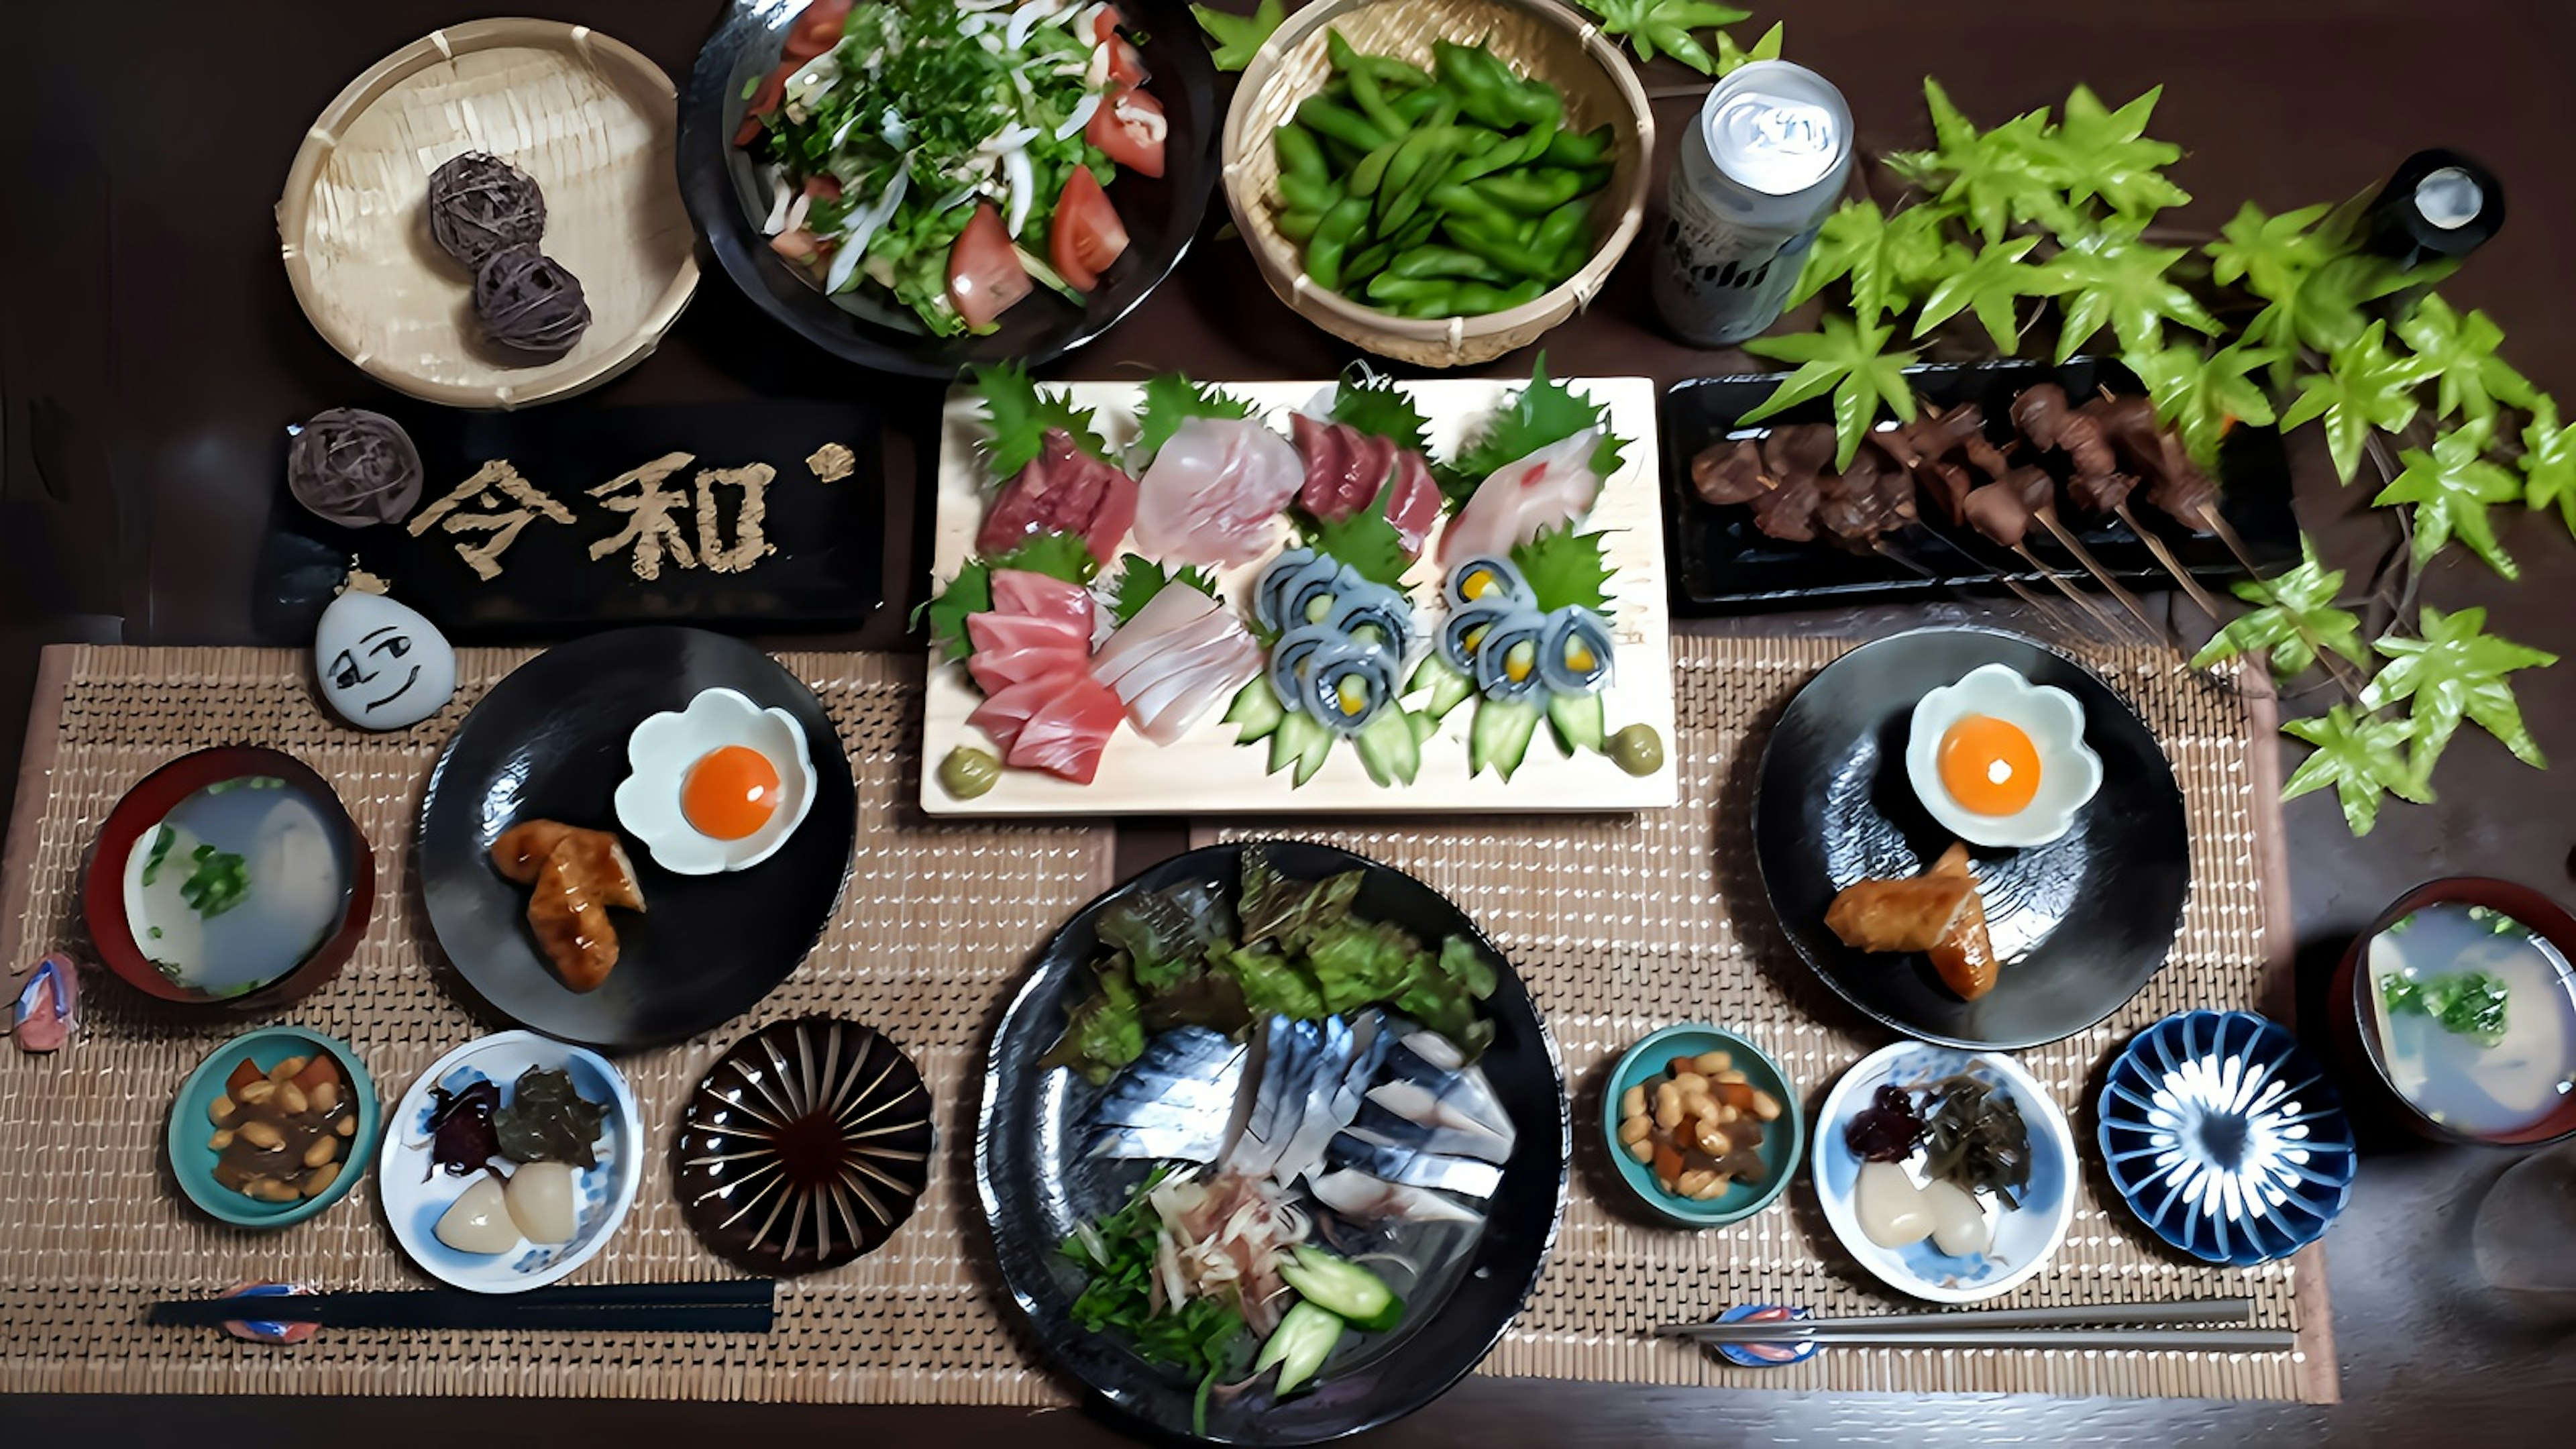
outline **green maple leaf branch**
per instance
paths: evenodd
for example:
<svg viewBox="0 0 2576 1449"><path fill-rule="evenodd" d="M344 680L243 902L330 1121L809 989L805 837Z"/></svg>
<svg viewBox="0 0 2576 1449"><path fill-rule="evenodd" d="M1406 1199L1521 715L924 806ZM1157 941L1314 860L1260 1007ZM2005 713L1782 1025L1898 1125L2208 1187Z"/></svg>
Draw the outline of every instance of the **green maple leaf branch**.
<svg viewBox="0 0 2576 1449"><path fill-rule="evenodd" d="M1931 287L1924 299L1912 336L1919 338L1963 309L1971 310L2003 356L2015 355L2020 340L2019 299L2043 294L2049 282L2044 268L2024 261L2041 239L2027 236L1988 245Z"/></svg>
<svg viewBox="0 0 2576 1449"><path fill-rule="evenodd" d="M2420 407L2415 392L2427 375L2419 358L2392 354L2385 345L2385 323L2374 321L2349 343L2331 353L2328 371L2299 379L2300 396L2281 414L2280 424L2286 431L2322 418L2334 464L2342 481L2351 481L2371 429L2399 433L2414 419Z"/></svg>
<svg viewBox="0 0 2576 1449"><path fill-rule="evenodd" d="M2371 655L2359 638L2360 618L2334 604L2346 579L2344 571L2323 569L2311 539L2301 534L2301 564L2269 580L2251 579L2233 585L2234 594L2257 607L2226 625L2190 660L2193 668L2201 668L2260 649L2268 651L2271 672L2284 682L2303 672L2327 651L2366 668Z"/></svg>
<svg viewBox="0 0 2576 1449"><path fill-rule="evenodd" d="M2285 801L2331 785L2335 789L2349 830L2356 836L2367 834L2374 827L2384 796L2391 794L2419 803L2430 803L2433 794L2410 767L2404 748L2417 729L2414 720L2355 714L2349 707L2335 703L2323 716L2286 721L2281 730L2316 747L2284 784L2282 794Z"/></svg>
<svg viewBox="0 0 2576 1449"><path fill-rule="evenodd" d="M1769 397L1739 420L1746 425L1830 392L1838 442L1836 470L1847 469L1882 405L1909 424L1918 416L1913 390L1902 369L1916 358L1914 351L1888 352L1884 349L1894 329L1827 315L1816 333L1757 338L1742 345L1748 352L1800 365Z"/></svg>
<svg viewBox="0 0 2576 1449"><path fill-rule="evenodd" d="M2506 579L2519 578L2519 568L2499 543L2487 507L2523 497L2523 484L2513 471L2485 456L2492 434L2492 419L2465 424L2437 438L2430 451L2409 448L2399 455L2404 470L2372 500L2379 506L2413 504L2412 558L2418 570L2424 567L2455 536Z"/></svg>
<svg viewBox="0 0 2576 1449"><path fill-rule="evenodd" d="M2545 768L2545 760L2527 729L2508 676L2517 671L2555 665L2559 657L2485 632L2486 609L2469 607L2449 614L2428 606L2421 611L2420 638L2382 637L2373 647L2388 660L2364 689L2359 702L2364 710L2375 711L2400 702L2409 702L2412 734L2409 771L2413 784L2423 789L2440 754L2464 719L2482 727L2528 764Z"/></svg>
<svg viewBox="0 0 2576 1449"><path fill-rule="evenodd" d="M2229 429L2239 423L2266 427L2276 422L2276 412L2266 389L2251 373L2278 360L2275 350L2233 344L2205 357L2198 346L2187 342L2151 351L2124 353L2123 360L2141 380L2155 404L2158 420L2180 435L2191 457L2205 471L2215 472L2220 444Z"/></svg>
<svg viewBox="0 0 2576 1449"><path fill-rule="evenodd" d="M2055 360L2064 364L2107 323L2125 350L2153 350L2162 344L2162 325L2167 321L2207 334L2218 333L2220 324L2195 297L2165 274L2186 254L2183 249L2152 247L2134 239L2103 235L2068 248L2039 270L2045 294L2058 297L2065 316Z"/></svg>
<svg viewBox="0 0 2576 1449"><path fill-rule="evenodd" d="M2462 316L2438 295L2428 293L2395 327L2399 335L2438 380L2437 417L2461 416L2477 421L2492 420L2499 402L2520 409L2530 409L2538 394L2529 380L2495 353L2504 338L2503 329L2479 309Z"/></svg>
<svg viewBox="0 0 2576 1449"><path fill-rule="evenodd" d="M2521 465L2525 481L2525 502L2531 509L2545 509L2555 504L2571 534L2576 534L2576 424L2561 425L2555 398L2538 393L2531 404L2532 418L2521 436L2524 450Z"/></svg>

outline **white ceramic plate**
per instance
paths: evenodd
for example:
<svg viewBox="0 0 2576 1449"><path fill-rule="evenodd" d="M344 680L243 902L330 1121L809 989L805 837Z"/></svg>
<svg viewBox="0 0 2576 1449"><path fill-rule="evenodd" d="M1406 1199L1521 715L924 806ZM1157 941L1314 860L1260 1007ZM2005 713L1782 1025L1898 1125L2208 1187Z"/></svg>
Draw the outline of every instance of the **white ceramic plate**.
<svg viewBox="0 0 2576 1449"><path fill-rule="evenodd" d="M527 1031L507 1031L472 1041L442 1057L418 1077L386 1120L378 1170L379 1192L389 1224L404 1251L429 1274L457 1288L486 1293L521 1292L561 1280L598 1254L626 1216L639 1186L643 1147L638 1108L626 1080L606 1059L591 1051ZM434 1225L474 1178L454 1176L434 1167L428 1150L433 1085L454 1093L484 1079L499 1083L506 1103L520 1076L531 1067L566 1071L583 1098L610 1104L594 1148L596 1166L576 1172L578 1231L570 1242L545 1246L523 1242L511 1252L491 1255L459 1252L437 1239Z"/></svg>
<svg viewBox="0 0 2576 1449"><path fill-rule="evenodd" d="M1904 1294L1939 1303L1971 1303L2004 1294L2038 1273L2062 1242L2074 1210L2076 1159L2073 1138L2062 1111L2041 1085L2010 1057L1997 1053L1975 1053L1925 1043L1903 1042L1881 1049L1858 1062L1837 1081L1817 1116L1812 1141L1812 1174L1824 1214L1839 1240L1867 1271ZM1854 1203L1855 1183L1862 1161L1844 1142L1845 1127L1884 1083L1919 1088L1964 1070L2009 1093L2028 1127L2032 1165L2021 1209L1998 1214L1991 1249L1983 1255L1945 1255L1929 1238L1894 1249L1878 1246L1861 1229Z"/></svg>

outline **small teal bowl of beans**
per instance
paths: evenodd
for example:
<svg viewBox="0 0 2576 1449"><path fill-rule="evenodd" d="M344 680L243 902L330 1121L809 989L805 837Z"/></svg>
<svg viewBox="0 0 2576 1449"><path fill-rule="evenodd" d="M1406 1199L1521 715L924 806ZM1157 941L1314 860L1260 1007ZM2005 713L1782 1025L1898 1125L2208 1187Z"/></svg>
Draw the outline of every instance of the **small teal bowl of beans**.
<svg viewBox="0 0 2576 1449"><path fill-rule="evenodd" d="M1694 1228L1731 1224L1759 1213L1783 1193L1804 1157L1803 1120L1794 1086L1771 1056L1739 1034L1706 1024L1681 1024L1656 1031L1628 1051L1614 1068L1604 1094L1604 1130L1614 1167L1644 1207L1675 1223Z"/></svg>
<svg viewBox="0 0 2576 1449"><path fill-rule="evenodd" d="M275 1229L306 1221L345 1197L374 1159L382 1119L373 1081L350 1046L326 1034L294 1026L274 1026L239 1035L212 1053L183 1083L173 1102L166 1140L171 1166L181 1188L194 1205L221 1222L252 1229Z"/></svg>

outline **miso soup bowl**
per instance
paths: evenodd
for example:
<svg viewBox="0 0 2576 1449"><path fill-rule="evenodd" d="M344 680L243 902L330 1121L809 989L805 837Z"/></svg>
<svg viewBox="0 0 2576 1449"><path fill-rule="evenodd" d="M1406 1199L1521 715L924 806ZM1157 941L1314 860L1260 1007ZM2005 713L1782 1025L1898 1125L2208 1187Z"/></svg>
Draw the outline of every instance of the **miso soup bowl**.
<svg viewBox="0 0 2576 1449"><path fill-rule="evenodd" d="M366 931L372 912L376 876L370 845L327 780L298 759L275 750L248 745L203 749L168 762L130 789L111 811L93 847L82 887L83 920L97 955L113 974L150 997L203 1010L209 1015L266 1012L296 1000L321 987L342 969ZM125 867L137 842L186 799L213 784L273 776L302 792L320 813L326 828L338 835L350 867L342 913L331 933L294 967L247 992L220 997L172 980L155 966L133 931L124 896Z"/></svg>
<svg viewBox="0 0 2576 1449"><path fill-rule="evenodd" d="M2554 1113L2516 1132L2491 1136L2463 1133L2428 1116L2396 1087L2384 1059L2365 956L2371 941L2401 919L2425 907L2447 903L2485 907L2515 918L2571 960L2576 960L2576 917L2543 893L2516 883L2483 877L2453 877L2423 883L2398 898L2351 943L2341 961L2328 995L2335 1048L2354 1091L2352 1106L2375 1106L2378 1116L2430 1140L2522 1147L2543 1144L2576 1135L2576 1093L2563 1097Z"/></svg>

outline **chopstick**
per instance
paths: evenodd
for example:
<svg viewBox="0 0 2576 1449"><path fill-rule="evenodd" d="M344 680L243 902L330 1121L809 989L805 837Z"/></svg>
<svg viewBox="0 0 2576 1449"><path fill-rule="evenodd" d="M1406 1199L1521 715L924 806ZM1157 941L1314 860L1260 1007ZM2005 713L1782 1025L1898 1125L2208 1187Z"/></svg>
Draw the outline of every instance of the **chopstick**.
<svg viewBox="0 0 2576 1449"><path fill-rule="evenodd" d="M1799 1335L1714 1333L1687 1335L1703 1345L1734 1344L1868 1346L1894 1347L2099 1348L2199 1351L2288 1351L2297 1345L2296 1333L2287 1329L2211 1328L2206 1329L2104 1328L2067 1327L2059 1328L1872 1331L1866 1330Z"/></svg>
<svg viewBox="0 0 2576 1449"><path fill-rule="evenodd" d="M1657 1335L1732 1342L1769 1342L1852 1333L1952 1332L1966 1330L2066 1327L2141 1327L2184 1324L2244 1325L2252 1322L2255 1304L2249 1297L2131 1304L2050 1306L2041 1308L1827 1318L1665 1325L1656 1330Z"/></svg>
<svg viewBox="0 0 2576 1449"><path fill-rule="evenodd" d="M544 1288L513 1295L489 1295L447 1290L348 1291L318 1294L176 1300L153 1304L146 1322L163 1326L217 1326L236 1319L312 1324L349 1328L572 1330L628 1332L762 1333L774 1326L773 1281L756 1279L650 1284L610 1284Z"/></svg>

